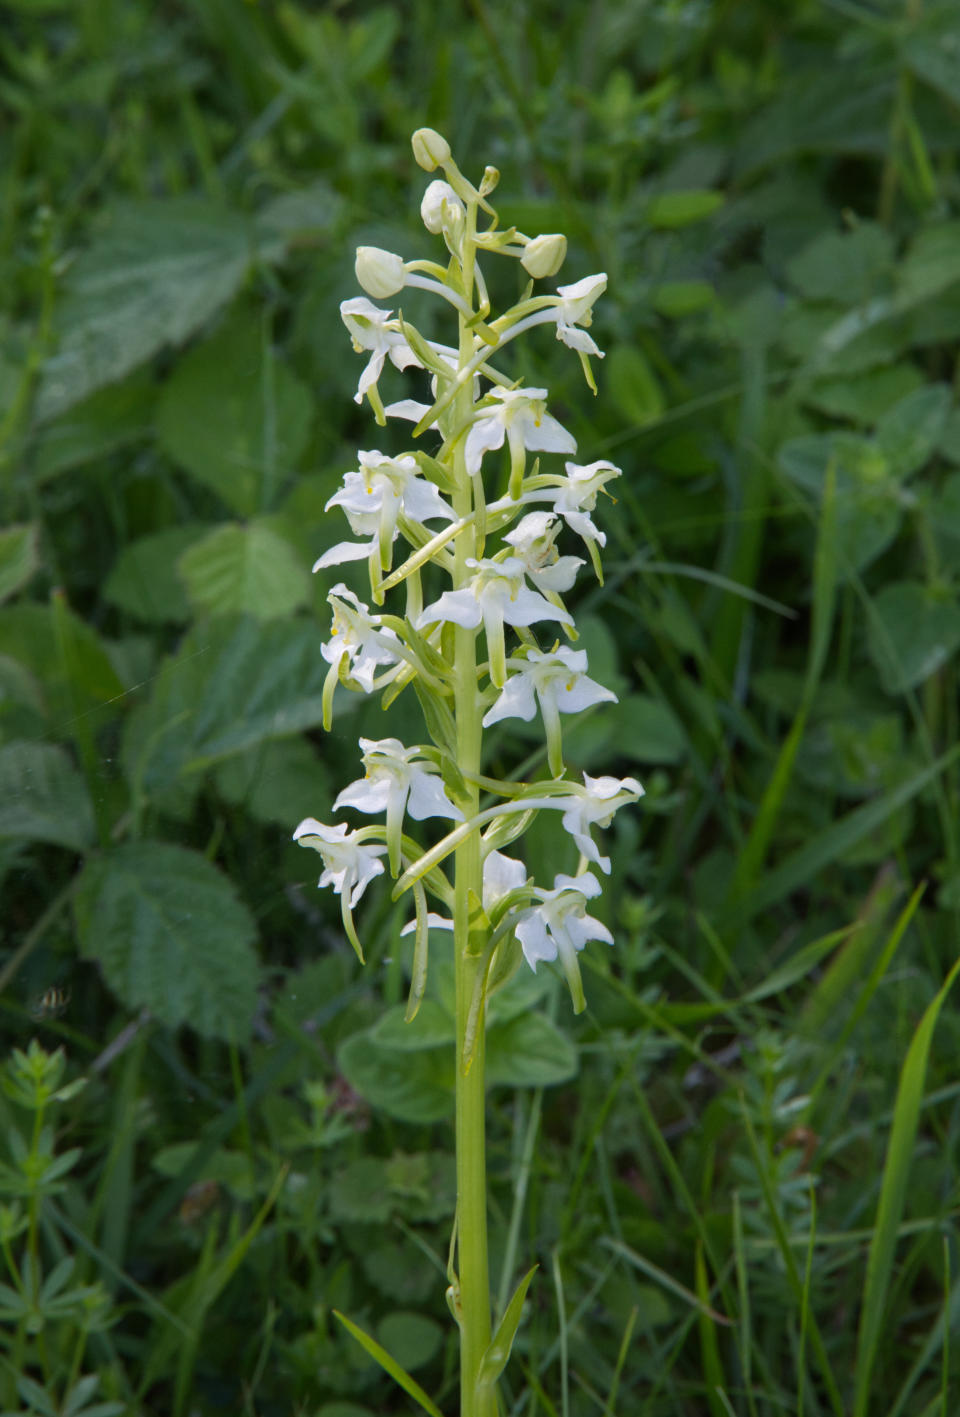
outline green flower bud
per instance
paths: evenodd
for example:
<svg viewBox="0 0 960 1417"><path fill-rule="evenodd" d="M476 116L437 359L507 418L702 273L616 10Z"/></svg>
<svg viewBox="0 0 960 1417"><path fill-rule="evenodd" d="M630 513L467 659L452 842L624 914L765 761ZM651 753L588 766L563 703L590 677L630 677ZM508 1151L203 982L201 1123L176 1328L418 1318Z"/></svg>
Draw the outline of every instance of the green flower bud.
<svg viewBox="0 0 960 1417"><path fill-rule="evenodd" d="M532 278L539 279L552 276L558 272L565 259L567 248L567 238L561 234L540 234L528 242L520 259L523 267Z"/></svg>
<svg viewBox="0 0 960 1417"><path fill-rule="evenodd" d="M450 146L444 138L432 128L419 128L412 136L412 147L415 160L420 167L428 172L432 171L450 159L451 153Z"/></svg>
<svg viewBox="0 0 960 1417"><path fill-rule="evenodd" d="M362 246L357 248L355 270L358 282L367 293L377 299L386 299L398 293L406 283L406 273L404 263L400 256L378 247Z"/></svg>

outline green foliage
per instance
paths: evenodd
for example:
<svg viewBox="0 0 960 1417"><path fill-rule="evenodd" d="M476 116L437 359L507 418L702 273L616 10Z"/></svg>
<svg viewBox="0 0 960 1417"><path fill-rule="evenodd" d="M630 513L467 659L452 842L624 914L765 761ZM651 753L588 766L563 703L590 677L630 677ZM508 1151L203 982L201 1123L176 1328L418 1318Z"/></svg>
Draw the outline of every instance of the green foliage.
<svg viewBox="0 0 960 1417"><path fill-rule="evenodd" d="M608 539L602 588L582 569L574 599L593 674L621 701L563 736L577 773L636 772L647 789L639 810L606 836L613 864L604 910L616 944L587 952L584 1015L571 1022L545 965L536 978L505 950L488 1026L492 1251L507 1410L629 1413L948 1412L958 1384L956 1020L941 991L960 950L958 800L960 189L956 5L506 5L428 7L18 3L5 7L0 95L0 985L5 1043L0 1118L0 1409L46 1416L240 1411L362 1417L396 1402L380 1362L399 1364L425 1410L454 1407L443 1292L455 1194L448 1123L454 1069L446 934L431 932L428 995L408 1026L404 917L371 889L357 913L369 969L359 975L337 913L287 836L300 817L327 812L360 736L422 738L422 709L403 692L390 717L352 696L321 739L327 580L305 571L340 534L322 514L357 445L355 358L336 308L354 293L353 240L412 253L423 184L409 182L408 129L431 122L469 162L496 161L524 230L568 232L578 262L559 281L606 269L610 291L596 321L599 397L585 401L556 341L529 342L525 379L557 390L558 416L625 474L594 514ZM575 870L557 824L539 819L526 839L531 865ZM388 368L384 395L430 397ZM523 1309L508 1302L534 1261L542 1264ZM406 451L411 429L390 422L381 449ZM359 1317L366 1351L335 1321L334 1309Z"/></svg>

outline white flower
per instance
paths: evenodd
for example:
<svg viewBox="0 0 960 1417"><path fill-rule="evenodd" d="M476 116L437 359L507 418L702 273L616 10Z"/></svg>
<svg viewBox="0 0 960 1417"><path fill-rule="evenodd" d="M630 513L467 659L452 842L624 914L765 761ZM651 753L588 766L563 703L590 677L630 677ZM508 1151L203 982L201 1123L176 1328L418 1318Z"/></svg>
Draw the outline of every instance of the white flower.
<svg viewBox="0 0 960 1417"><path fill-rule="evenodd" d="M414 159L424 170L431 171L450 160L451 150L448 141L433 128L424 127L415 131L411 138Z"/></svg>
<svg viewBox="0 0 960 1417"><path fill-rule="evenodd" d="M611 945L614 939L605 925L585 913L586 901L600 894L601 888L594 875L587 873L576 877L560 874L556 875L553 890L534 888L534 894L541 903L520 913L515 929L526 959L533 971L541 960L548 961L559 959L571 991L576 1012L582 1011L584 1004L577 954L589 940L600 940Z"/></svg>
<svg viewBox="0 0 960 1417"><path fill-rule="evenodd" d="M357 682L366 693L372 692L374 679L378 666L389 665L399 662L393 647L400 644L394 630L382 627L380 615L371 615L367 606L361 602L354 592L341 583L332 588L327 597L333 609L331 639L320 647L325 660L340 671L343 659L347 659L349 677Z"/></svg>
<svg viewBox="0 0 960 1417"><path fill-rule="evenodd" d="M418 629L433 623L447 621L473 630L483 623L486 632L491 679L498 688L505 683L504 624L527 626L542 620L550 620L572 626L574 621L567 611L552 604L540 594L524 586L524 566L521 560L511 557L502 561L469 559L467 564L477 569L466 588L442 593L438 601L424 610L417 623Z"/></svg>
<svg viewBox="0 0 960 1417"><path fill-rule="evenodd" d="M503 537L504 541L513 547L517 558L521 560L528 576L534 584L546 592L565 592L573 586L578 568L584 563L581 558L569 556L560 557L555 545L556 536L560 525L553 513L540 511L527 514L519 521L513 531Z"/></svg>
<svg viewBox="0 0 960 1417"><path fill-rule="evenodd" d="M434 485L421 476L415 459L408 455L394 459L375 450L358 452L359 470L345 474L343 486L327 501L325 511L336 505L342 507L356 535L373 535L370 544L340 543L326 552L315 564L314 571L345 560L361 559L372 553L375 544L379 544L381 564L386 568L391 563L390 548L396 536L397 522L401 512L419 524L437 518L453 521L454 515Z"/></svg>
<svg viewBox="0 0 960 1417"><path fill-rule="evenodd" d="M341 317L349 332L356 352L370 351L370 358L359 380L355 402L361 403L364 395L375 386L388 356L394 367L402 370L410 366L423 367L420 360L409 346L401 330L399 321L390 319L391 312L379 309L365 297L358 297L341 303L340 308Z"/></svg>
<svg viewBox="0 0 960 1417"><path fill-rule="evenodd" d="M464 214L463 204L450 185L443 180L434 180L428 186L422 199L420 211L424 225L429 232L436 235L442 232L445 224L458 223Z"/></svg>
<svg viewBox="0 0 960 1417"><path fill-rule="evenodd" d="M490 913L498 901L511 892L525 885L527 877L524 863L493 850L485 858L483 867L482 902L485 912ZM453 920L430 911L426 917L428 928L452 931L454 927ZM412 933L416 930L416 920L407 923L400 932L402 936Z"/></svg>
<svg viewBox="0 0 960 1417"><path fill-rule="evenodd" d="M519 481L523 474L526 449L560 452L575 452L577 444L572 435L546 411L547 389L505 389L495 388L489 392L483 402L477 406L475 419L467 436L465 451L467 469L472 476L479 471L485 453L502 447L506 436L511 454L511 497L519 496Z"/></svg>
<svg viewBox="0 0 960 1417"><path fill-rule="evenodd" d="M579 352L604 357L592 338L580 326L590 326L592 318L592 306L606 288L607 278L605 272L582 278L574 284L557 288L560 299L556 307L556 331L558 339Z"/></svg>
<svg viewBox="0 0 960 1417"><path fill-rule="evenodd" d="M587 653L563 647L549 654L530 649L525 660L513 659L508 663L512 671L499 697L481 721L485 727L509 717L530 721L536 713L535 699L539 703L546 731L549 765L555 777L559 777L563 770L559 713L576 713L604 701L616 702L616 694L587 677Z"/></svg>
<svg viewBox="0 0 960 1417"><path fill-rule="evenodd" d="M384 867L378 858L386 853L386 847L380 844L366 845L357 843L358 831L348 832L347 825L327 826L309 816L298 825L292 837L302 845L315 849L321 854L325 867L318 884L322 888L332 884L335 893L344 896L350 909L354 908L371 880L383 873Z"/></svg>
<svg viewBox="0 0 960 1417"><path fill-rule="evenodd" d="M595 508L598 493L605 483L621 475L621 470L609 461L599 460L587 465L578 465L572 462L565 462L567 479L559 488L549 490L554 512L564 518L568 525L587 542L595 542L602 548L606 543L606 535L598 530L589 515Z"/></svg>
<svg viewBox="0 0 960 1417"><path fill-rule="evenodd" d="M572 837L583 856L597 864L605 874L610 874L610 858L601 856L590 834L591 825L608 827L617 809L626 804L637 801L645 792L639 781L632 778L620 780L610 776L592 778L584 772L584 787L571 783L572 796L549 799L549 806L563 810L562 826Z"/></svg>
<svg viewBox="0 0 960 1417"><path fill-rule="evenodd" d="M386 299L398 293L406 283L406 270L402 257L378 247L362 246L356 250L355 271L358 282L367 293L377 299Z"/></svg>
<svg viewBox="0 0 960 1417"><path fill-rule="evenodd" d="M417 821L436 816L463 821L463 814L448 798L439 772L431 766L424 765L420 747L407 748L394 738L375 740L360 738L366 775L340 792L334 803L334 811L349 805L366 814L386 812L386 831L391 867L395 875L399 869L402 822L405 811Z"/></svg>

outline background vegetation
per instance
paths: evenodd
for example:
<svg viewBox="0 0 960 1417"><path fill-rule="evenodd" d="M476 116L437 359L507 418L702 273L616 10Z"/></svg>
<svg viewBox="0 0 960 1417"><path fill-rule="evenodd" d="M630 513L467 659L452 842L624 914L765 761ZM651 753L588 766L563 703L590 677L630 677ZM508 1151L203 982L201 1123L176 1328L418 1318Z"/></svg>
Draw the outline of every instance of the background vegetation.
<svg viewBox="0 0 960 1417"><path fill-rule="evenodd" d="M327 580L307 568L343 532L322 506L374 430L351 400L359 370L338 317L359 241L419 256L424 244L409 132L427 122L445 133L466 172L501 168L500 209L525 230L568 233L567 280L606 269L610 288L597 313L599 398L585 397L576 363L550 337L527 343L526 382L549 387L586 460L610 456L625 472L602 516L608 536L607 584L580 587L592 671L621 701L565 739L579 768L640 775L648 797L617 823L606 912L618 944L588 952L588 1012L576 1022L548 974L518 982L491 1026L494 1276L503 1294L534 1259L541 1265L509 1375L516 1415L947 1414L957 1410L959 1022L943 988L960 950L957 707L960 517L960 25L954 0L801 0L348 4L6 0L0 32L0 853L4 1095L0 1103L0 1408L30 1414L369 1414L408 1409L330 1314L342 1307L402 1358L441 1406L454 1402L455 1349L442 1289L452 1207L451 1066L439 959L432 1034L398 1028L404 962L386 892L364 900L362 973L290 832L303 814L325 815L363 731L381 736L380 718L347 704L331 739L318 732Z"/></svg>

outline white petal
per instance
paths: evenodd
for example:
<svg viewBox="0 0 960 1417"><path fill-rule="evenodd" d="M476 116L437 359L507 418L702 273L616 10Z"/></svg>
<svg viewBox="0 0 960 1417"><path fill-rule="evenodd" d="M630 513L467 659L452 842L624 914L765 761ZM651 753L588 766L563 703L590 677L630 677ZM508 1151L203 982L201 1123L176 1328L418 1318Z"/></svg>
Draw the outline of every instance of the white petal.
<svg viewBox="0 0 960 1417"><path fill-rule="evenodd" d="M343 806L351 806L364 813L380 813L386 809L393 785L391 778L384 774L374 779L368 778L360 779L342 790L334 801L333 810L338 810Z"/></svg>
<svg viewBox="0 0 960 1417"><path fill-rule="evenodd" d="M575 439L558 421L548 414L543 414L539 421L532 419L525 419L523 423L524 444L528 449L545 451L566 452L576 451L577 445Z"/></svg>
<svg viewBox="0 0 960 1417"><path fill-rule="evenodd" d="M427 912L427 926L431 929L439 929L453 931L455 927L453 920L442 916L434 912ZM415 919L407 923L399 932L402 937L416 932L417 924Z"/></svg>
<svg viewBox="0 0 960 1417"><path fill-rule="evenodd" d="M484 862L482 895L484 908L489 911L496 903L511 891L519 888L526 883L526 868L522 862L494 850L487 855Z"/></svg>
<svg viewBox="0 0 960 1417"><path fill-rule="evenodd" d="M507 681L499 697L484 716L481 724L485 727L507 718L515 717L528 722L536 715L536 703L531 676L521 671L513 674Z"/></svg>
<svg viewBox="0 0 960 1417"><path fill-rule="evenodd" d="M538 593L525 588L519 588L512 597L504 598L503 609L503 619L512 626L527 626L542 620L549 620L572 626L574 622L572 617L566 610L555 606Z"/></svg>
<svg viewBox="0 0 960 1417"><path fill-rule="evenodd" d="M347 562L366 559L370 556L377 545L376 541L368 543L341 542L330 548L315 562L312 568L314 572L324 569L329 566L341 564Z"/></svg>
<svg viewBox="0 0 960 1417"><path fill-rule="evenodd" d="M407 809L408 814L416 820L422 820L429 817L438 816L460 821L464 820L462 812L452 803L446 794L441 778L437 775L421 770L414 769L411 774L410 788Z"/></svg>
<svg viewBox="0 0 960 1417"><path fill-rule="evenodd" d="M483 617L481 608L477 598L469 589L444 592L437 602L425 608L417 620L417 629L436 622L449 622L457 624L464 628L477 628Z"/></svg>
<svg viewBox="0 0 960 1417"><path fill-rule="evenodd" d="M536 910L531 910L520 918L516 927L516 936L520 941L526 961L534 971L541 960L550 962L556 959L558 952L556 943L548 934L542 919Z"/></svg>
<svg viewBox="0 0 960 1417"><path fill-rule="evenodd" d="M432 519L440 518L449 521L455 520L454 513L441 496L438 489L423 477L409 479L403 494L403 510L413 520L422 523Z"/></svg>

